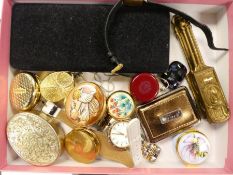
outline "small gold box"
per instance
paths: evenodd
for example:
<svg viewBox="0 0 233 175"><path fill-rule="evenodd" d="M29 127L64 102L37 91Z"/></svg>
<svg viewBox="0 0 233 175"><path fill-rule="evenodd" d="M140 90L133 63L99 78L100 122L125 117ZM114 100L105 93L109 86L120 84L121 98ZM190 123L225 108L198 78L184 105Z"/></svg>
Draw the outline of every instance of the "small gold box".
<svg viewBox="0 0 233 175"><path fill-rule="evenodd" d="M154 143L163 139L179 131L187 128L192 126L199 121L199 116L197 112L193 101L187 88L185 87L181 87L177 89L160 96L153 101L147 104L138 107L137 112L142 125L144 129L146 135L149 141Z"/></svg>

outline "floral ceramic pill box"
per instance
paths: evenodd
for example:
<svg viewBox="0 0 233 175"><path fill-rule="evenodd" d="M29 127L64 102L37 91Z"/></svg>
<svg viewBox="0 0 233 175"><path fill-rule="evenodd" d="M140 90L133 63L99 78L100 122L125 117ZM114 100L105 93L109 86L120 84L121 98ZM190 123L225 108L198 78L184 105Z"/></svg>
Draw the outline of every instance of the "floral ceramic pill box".
<svg viewBox="0 0 233 175"><path fill-rule="evenodd" d="M133 77L117 76L104 73L94 73L86 72L82 73L52 72L39 72L21 73L10 66L11 28L12 7L17 3L74 4L114 4L116 1L55 1L51 0L43 1L4 0L1 26L0 49L0 106L0 114L1 118L0 127L0 141L1 145L0 154L0 167L2 171L58 172L84 174L150 174L154 173L165 174L178 174L182 173L197 174L233 174L233 139L230 135L233 131L233 121L232 117L226 122L219 124L210 124L211 115L208 120L204 119L200 120L199 113L192 99L195 98L191 92L187 80L180 81L178 85L173 83L172 88L179 85L180 87L164 94L163 93L168 87L163 84L170 81L167 74L162 76L148 73L139 74ZM199 28L191 27L206 65L214 67L230 110L233 110L231 97L233 84L231 62L233 43L233 0L227 0L192 0L188 1L177 0L173 1L161 0L161 3L186 13L199 21L209 26L212 32L215 45L230 49L226 51L216 51L209 49L203 32ZM171 24L170 37L170 67L175 66L182 67L185 74L190 70L178 40ZM43 123L45 127L37 130L46 134L49 139L42 141L39 145L25 144L26 148L25 154L21 153L15 143L15 138L20 136L23 127L28 132L21 139L30 138L31 143L38 138L38 134L31 137L30 132L34 132L37 128L29 129L29 123ZM17 85L21 79L27 80L30 85L27 94L32 90L36 92L39 85L41 98L39 99L38 94L34 94L30 99L31 103L17 103L18 97L16 92L22 93L23 89L19 89ZM42 148L46 150L45 145L56 141L56 145L48 152L42 152L39 160L26 158L33 154ZM139 122L144 126L142 149L132 145L140 138L141 129ZM42 99L48 101L39 105L43 114L28 112ZM131 129L128 125L128 120L138 113L140 120L130 121ZM80 153L80 147L73 148L73 144L84 145L86 152ZM123 128L127 126L128 137L135 138L128 141ZM197 154L195 148L194 143L202 144ZM60 129L64 130L63 136L55 124L61 123ZM140 80L147 80L144 86L140 87ZM147 98L146 94L149 85L152 90ZM108 129L104 128L107 120L111 125ZM44 163L48 157L56 161ZM103 120L99 118L107 113L108 117ZM107 133L108 137L103 136L100 130ZM193 153L199 158L194 162ZM20 127L15 125L19 120L21 123ZM127 145L130 145L131 151L126 150ZM56 83L62 85L54 89ZM65 143L65 151L60 147ZM184 117L189 121L179 120ZM139 105L137 100L145 103ZM158 126L157 129L152 129L154 125ZM151 152L153 150L153 156L148 156ZM105 151L111 148L115 151ZM45 126L51 129L46 131ZM216 100L213 95L212 102ZM53 90L48 88L48 83ZM18 113L17 110L26 112ZM57 119L54 123L53 117ZM70 129L79 126L74 130ZM166 129L165 125L171 129ZM166 100L168 96L170 101ZM67 99L61 102L63 98ZM156 144L150 143L156 141Z"/></svg>

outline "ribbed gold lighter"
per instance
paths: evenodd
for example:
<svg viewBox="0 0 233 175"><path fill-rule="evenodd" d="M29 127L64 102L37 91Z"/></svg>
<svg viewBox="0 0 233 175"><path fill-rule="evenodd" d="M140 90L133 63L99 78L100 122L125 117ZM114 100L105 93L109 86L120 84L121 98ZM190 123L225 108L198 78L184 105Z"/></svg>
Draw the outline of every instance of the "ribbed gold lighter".
<svg viewBox="0 0 233 175"><path fill-rule="evenodd" d="M228 105L216 73L213 67L208 67L210 66L205 65L193 33L192 27L188 21L179 16L175 15L172 20L173 27L176 35L179 40L189 66L190 70L187 76L187 79L189 86L196 101L199 109L207 119L211 123L221 123L229 119L230 113Z"/></svg>

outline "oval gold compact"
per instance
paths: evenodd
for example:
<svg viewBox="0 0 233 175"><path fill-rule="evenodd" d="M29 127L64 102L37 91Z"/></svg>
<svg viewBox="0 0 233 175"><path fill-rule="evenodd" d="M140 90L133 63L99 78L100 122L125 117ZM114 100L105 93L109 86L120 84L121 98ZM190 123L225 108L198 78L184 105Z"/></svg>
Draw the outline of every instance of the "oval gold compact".
<svg viewBox="0 0 233 175"><path fill-rule="evenodd" d="M14 78L11 83L10 90L10 101L13 108L19 111L24 111L32 109L40 99L40 91L39 87L38 80L34 75L27 73L18 73Z"/></svg>
<svg viewBox="0 0 233 175"><path fill-rule="evenodd" d="M55 102L62 100L67 97L74 87L74 77L72 74L65 72L55 72L48 75L41 81L40 88L41 93L42 97L48 101Z"/></svg>
<svg viewBox="0 0 233 175"><path fill-rule="evenodd" d="M98 155L100 151L100 143L96 135L91 130L84 128L78 128L80 129L75 129L70 132L70 133L66 135L65 142L65 144L66 150L71 157L75 160L82 163L90 163L96 160L96 158Z"/></svg>
<svg viewBox="0 0 233 175"><path fill-rule="evenodd" d="M79 84L76 88L73 89L66 100L66 113L69 120L77 126L79 127L92 125L96 123L104 116L106 109L106 98L103 92L99 86L93 83L87 82Z"/></svg>
<svg viewBox="0 0 233 175"><path fill-rule="evenodd" d="M8 123L7 128L7 134L8 140L11 146L16 153L20 157L25 161L33 165L38 166L44 166L49 165L55 162L61 154L63 150L64 134L63 130L54 123L50 123L45 120L38 115L28 112L17 113Z"/></svg>

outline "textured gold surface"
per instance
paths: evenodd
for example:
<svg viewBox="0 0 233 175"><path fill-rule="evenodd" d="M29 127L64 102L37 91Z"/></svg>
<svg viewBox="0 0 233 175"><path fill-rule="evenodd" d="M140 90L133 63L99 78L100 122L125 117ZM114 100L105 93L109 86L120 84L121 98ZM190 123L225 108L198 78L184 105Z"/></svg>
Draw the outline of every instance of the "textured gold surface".
<svg viewBox="0 0 233 175"><path fill-rule="evenodd" d="M66 72L54 72L45 77L42 81L40 85L40 87L41 95L47 100L53 102L57 102L65 98L71 92L74 87L74 76Z"/></svg>
<svg viewBox="0 0 233 175"><path fill-rule="evenodd" d="M190 68L190 72L187 76L187 81L197 103L199 109L205 116L210 123L220 123L225 121L229 119L230 115L230 111L223 91L214 68L205 65L193 33L192 28L189 22L178 16L175 16L172 21L175 32L183 50Z"/></svg>
<svg viewBox="0 0 233 175"><path fill-rule="evenodd" d="M49 165L56 161L59 156L61 155L63 146L64 132L63 134L62 130L54 125L53 126L43 119L37 115L27 112L22 112L24 113L19 113L14 116L8 123L7 128L7 134L8 140L13 149L18 155L20 157L27 162L33 165L40 166L44 166Z"/></svg>
<svg viewBox="0 0 233 175"><path fill-rule="evenodd" d="M98 139L94 133L90 130L83 128L79 128L81 129L76 129L72 130L69 134L66 135L65 144L66 149L70 156L75 160L79 162L86 163L90 163L96 160L97 155L98 156L100 149L100 144Z"/></svg>
<svg viewBox="0 0 233 175"><path fill-rule="evenodd" d="M93 83L87 82L86 83L82 83L78 85L75 89L73 89L66 100L66 106L65 108L68 119L78 127L88 126L92 125L96 123L104 116L106 109L106 98L103 92L99 86Z"/></svg>
<svg viewBox="0 0 233 175"><path fill-rule="evenodd" d="M198 118L196 111L194 110L190 95L189 96L187 89L184 87L182 87L178 89L166 94L159 97L151 103L138 107L138 112L139 118L149 138L150 142L156 142L169 136L173 134L178 131L191 126L199 121ZM181 117L175 119L167 123L163 124L161 123L160 118L160 117L173 111L177 110L178 109L182 112Z"/></svg>
<svg viewBox="0 0 233 175"><path fill-rule="evenodd" d="M109 141L107 136L103 133L98 131L94 131L94 132L97 136L99 140L101 145L100 152L100 156L109 160L115 161L123 164L127 166L128 167L134 167L134 163L131 155L129 150L120 150L113 146Z"/></svg>
<svg viewBox="0 0 233 175"><path fill-rule="evenodd" d="M32 75L28 73L18 73L14 78L11 83L10 90L10 101L13 108L20 111L24 111L29 110L35 106L38 101L40 97L40 95L38 83L36 78Z"/></svg>

